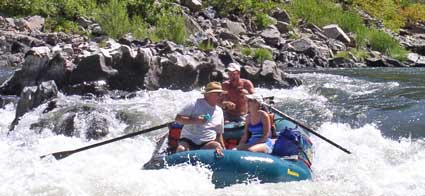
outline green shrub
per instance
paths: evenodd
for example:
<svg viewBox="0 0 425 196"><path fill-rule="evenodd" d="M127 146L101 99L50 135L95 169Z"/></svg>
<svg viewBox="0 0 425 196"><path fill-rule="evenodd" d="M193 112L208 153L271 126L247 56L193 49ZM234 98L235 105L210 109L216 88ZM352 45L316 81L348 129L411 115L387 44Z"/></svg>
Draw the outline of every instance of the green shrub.
<svg viewBox="0 0 425 196"><path fill-rule="evenodd" d="M96 20L101 26L105 33L114 38L118 38L127 33L130 32L132 28L130 20L127 13L126 7L126 3L122 1L116 0L111 0L109 3L101 5L99 9L96 12L95 16Z"/></svg>
<svg viewBox="0 0 425 196"><path fill-rule="evenodd" d="M160 14L158 20L155 25L154 36L152 37L154 41L163 40L168 40L173 41L180 44L184 43L188 36L187 30L185 25L185 21L183 17L179 14L173 11L171 11L165 12L164 10L164 12Z"/></svg>
<svg viewBox="0 0 425 196"><path fill-rule="evenodd" d="M407 58L407 54L408 52L403 48L402 48L396 40L386 33L382 31L374 29L373 29L369 31L368 35L368 39L370 46L373 50L379 51L387 55L397 59L399 60L403 60Z"/></svg>
<svg viewBox="0 0 425 196"><path fill-rule="evenodd" d="M0 12L2 12L8 15L13 16L24 16L32 14L32 1L30 0L1 0L0 3Z"/></svg>
<svg viewBox="0 0 425 196"><path fill-rule="evenodd" d="M358 60L362 61L367 58L369 57L368 51L355 49L351 49L347 51L341 51L336 54L335 57L339 57L347 59L351 59L350 53Z"/></svg>
<svg viewBox="0 0 425 196"><path fill-rule="evenodd" d="M403 8L402 9L401 14L404 18L405 24L414 24L421 21L425 21L425 4L413 3L415 4L411 4Z"/></svg>
<svg viewBox="0 0 425 196"><path fill-rule="evenodd" d="M74 22L67 20L64 18L50 18L50 17L46 19L45 28L47 31L54 32L76 33L79 34L85 34L85 32L80 29L79 25Z"/></svg>
<svg viewBox="0 0 425 196"><path fill-rule="evenodd" d="M134 16L131 20L131 32L134 38L139 39L143 39L149 37L148 25L143 19L141 16Z"/></svg>
<svg viewBox="0 0 425 196"><path fill-rule="evenodd" d="M398 31L400 27L404 25L403 19L401 15L399 14L400 8L398 3L394 0L353 0L353 4L360 6L361 8L369 13L373 16L383 20L385 26L395 31Z"/></svg>
<svg viewBox="0 0 425 196"><path fill-rule="evenodd" d="M335 57L347 59L351 59L350 54L349 56L349 51L339 51L336 55L335 53Z"/></svg>
<svg viewBox="0 0 425 196"><path fill-rule="evenodd" d="M253 54L253 50L251 48L247 47L243 47L241 50L241 53L246 56L252 56Z"/></svg>
<svg viewBox="0 0 425 196"><path fill-rule="evenodd" d="M341 7L337 6L333 2L324 0L299 0L295 1L290 1L292 2L284 7L289 12L295 22L301 19L305 20L308 22L315 24L319 26L323 26L336 23L345 31L354 32L364 26L362 18L355 13L350 11L344 11Z"/></svg>
<svg viewBox="0 0 425 196"><path fill-rule="evenodd" d="M257 63L263 64L265 60L273 60L273 56L271 51L267 49L263 48L258 48L254 50L254 59L256 59Z"/></svg>
<svg viewBox="0 0 425 196"><path fill-rule="evenodd" d="M260 13L256 14L255 18L255 22L260 29L261 27L261 29L266 27L272 24L275 24L275 20L272 19L274 18L272 18L267 14L263 13Z"/></svg>
<svg viewBox="0 0 425 196"><path fill-rule="evenodd" d="M215 48L213 43L209 40L206 42L201 42L198 46L199 49L205 52L207 52L211 51Z"/></svg>

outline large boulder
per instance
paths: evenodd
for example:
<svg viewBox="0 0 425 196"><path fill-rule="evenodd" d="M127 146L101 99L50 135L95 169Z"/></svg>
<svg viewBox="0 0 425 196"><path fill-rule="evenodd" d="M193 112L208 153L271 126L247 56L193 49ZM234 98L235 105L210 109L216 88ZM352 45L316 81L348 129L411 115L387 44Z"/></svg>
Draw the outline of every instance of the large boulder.
<svg viewBox="0 0 425 196"><path fill-rule="evenodd" d="M49 58L50 50L48 47L34 47L27 53L25 57L25 61L23 64L22 68L16 71L13 76L3 83L1 87L0 86L0 91L4 94L15 95L19 95L25 86L32 86L40 84L39 79L43 77L49 65L50 56Z"/></svg>
<svg viewBox="0 0 425 196"><path fill-rule="evenodd" d="M14 121L12 123L10 130L13 130L15 126L18 122L21 116L22 116L27 112L53 98L57 97L58 91L57 87L54 81L52 79L51 81L43 82L38 86L31 86L25 87L22 91L17 107Z"/></svg>
<svg viewBox="0 0 425 196"><path fill-rule="evenodd" d="M176 52L171 54L166 57L158 57L157 59L158 61L151 66L145 78L145 87L151 90L162 88L176 89L187 90L192 90L197 83L197 77L198 73L197 68L199 62L189 55L183 55Z"/></svg>
<svg viewBox="0 0 425 196"><path fill-rule="evenodd" d="M281 41L280 34L279 30L273 25L271 25L266 28L266 29L262 31L260 35L264 39L267 44L268 45L274 47L278 47Z"/></svg>
<svg viewBox="0 0 425 196"><path fill-rule="evenodd" d="M409 53L407 57L409 62L415 67L425 67L425 56L422 56L418 54L414 53Z"/></svg>
<svg viewBox="0 0 425 196"><path fill-rule="evenodd" d="M69 84L76 84L91 81L106 80L118 73L118 71L112 67L112 58L108 53L96 53L86 56L81 57L77 62L77 68L71 72L70 77Z"/></svg>
<svg viewBox="0 0 425 196"><path fill-rule="evenodd" d="M324 25L323 30L326 36L330 38L339 40L345 43L350 43L351 41L351 40L340 27L336 24L331 24L326 26L325 27Z"/></svg>
<svg viewBox="0 0 425 196"><path fill-rule="evenodd" d="M138 89L143 88L144 84L144 76L147 72L151 63L151 59L153 55L152 49L148 48L140 48L136 50L125 45L124 45L118 50L112 54L113 58L113 68L119 72L108 79L109 86L113 89L117 89L130 91Z"/></svg>
<svg viewBox="0 0 425 196"><path fill-rule="evenodd" d="M278 70L277 64L273 61L265 60L261 67L253 66L243 66L241 72L241 76L250 80L254 83L255 86L259 86L269 88L288 88L296 86L301 85L301 81L295 81L292 79L286 78L283 72L279 68Z"/></svg>

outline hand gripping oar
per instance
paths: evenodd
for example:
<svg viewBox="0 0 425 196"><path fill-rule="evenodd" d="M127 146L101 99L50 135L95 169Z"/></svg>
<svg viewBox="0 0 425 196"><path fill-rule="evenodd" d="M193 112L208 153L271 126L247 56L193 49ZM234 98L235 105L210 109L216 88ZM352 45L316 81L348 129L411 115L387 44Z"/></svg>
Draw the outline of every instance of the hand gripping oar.
<svg viewBox="0 0 425 196"><path fill-rule="evenodd" d="M345 152L349 154L351 154L351 152L337 144L323 136L318 133L314 131L310 128L306 126L300 122L294 119L288 115L278 110L270 105L264 103L262 104L268 107L275 112L282 116L283 116L289 120L297 124L301 127L313 134L324 140L329 143Z"/></svg>
<svg viewBox="0 0 425 196"><path fill-rule="evenodd" d="M101 142L73 150L57 152L45 155L40 156L41 159L47 156L52 155L58 160L62 159L68 156L78 152L93 148L99 146L114 142L120 140L124 139L138 135L146 133L162 128L166 127L172 122L168 122L170 123L167 123L160 125L147 129L135 132L128 134L115 138Z"/></svg>

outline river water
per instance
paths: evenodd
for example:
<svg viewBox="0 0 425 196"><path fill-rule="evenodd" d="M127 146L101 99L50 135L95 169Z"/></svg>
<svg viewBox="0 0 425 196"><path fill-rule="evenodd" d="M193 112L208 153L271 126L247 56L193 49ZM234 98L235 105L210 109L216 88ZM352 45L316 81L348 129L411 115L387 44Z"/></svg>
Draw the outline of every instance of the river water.
<svg viewBox="0 0 425 196"><path fill-rule="evenodd" d="M312 140L314 144L313 179L300 182L261 184L255 181L245 184L240 184L220 189L214 189L214 185L210 182L211 172L206 168L190 166L181 166L158 170L141 170L142 165L148 161L154 148L154 140L165 133L165 129L77 153L59 161L50 156L40 160L39 155L78 148L98 142L86 139L83 134L70 137L54 134L46 127L40 133L31 129L31 125L50 115L42 112L48 105L43 105L24 115L13 132L8 134L8 128L14 117L16 106L11 103L0 110L0 196L49 195L89 196L104 195L242 195L315 195L378 195L409 195L418 196L425 195L425 174L422 170L425 163L425 69L393 69L381 68L379 69L342 69L306 71L288 71L289 75L300 78L303 82L302 86L288 90L256 88L256 91L265 96L274 96L275 106L282 111L303 122L324 136L353 152L349 155L313 135ZM87 99L83 97L59 95L58 102L59 107L69 107L82 106L97 108L91 115L101 115L107 120L110 133L105 139L109 139L128 133L168 122L185 103L201 96L199 89L188 92L161 89L156 91L139 91L134 98L116 100L106 97L95 99ZM77 115L75 119L75 130L82 132L87 129L88 117Z"/></svg>

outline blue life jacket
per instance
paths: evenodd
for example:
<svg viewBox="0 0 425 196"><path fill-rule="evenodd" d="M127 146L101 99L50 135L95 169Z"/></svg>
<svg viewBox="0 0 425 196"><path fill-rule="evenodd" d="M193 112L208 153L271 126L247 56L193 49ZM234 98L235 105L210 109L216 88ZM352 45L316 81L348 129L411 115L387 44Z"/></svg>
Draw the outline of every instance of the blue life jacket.
<svg viewBox="0 0 425 196"><path fill-rule="evenodd" d="M293 128L284 127L286 128L282 131L280 131L277 140L276 140L271 154L277 156L285 156L298 155L302 149L301 144L301 132L297 130L297 127Z"/></svg>

